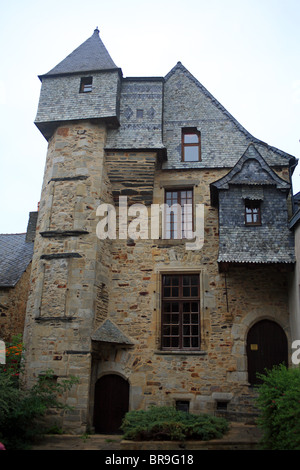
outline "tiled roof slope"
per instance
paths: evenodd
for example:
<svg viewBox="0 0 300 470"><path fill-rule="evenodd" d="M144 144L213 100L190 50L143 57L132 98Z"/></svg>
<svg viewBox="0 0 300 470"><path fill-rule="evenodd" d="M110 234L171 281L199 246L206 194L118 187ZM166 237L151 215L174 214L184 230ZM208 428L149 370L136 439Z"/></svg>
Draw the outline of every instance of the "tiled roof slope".
<svg viewBox="0 0 300 470"><path fill-rule="evenodd" d="M55 67L49 71L46 75L52 75L94 71L116 69L118 68L113 61L99 36L99 31L96 27L92 36L84 42Z"/></svg>
<svg viewBox="0 0 300 470"><path fill-rule="evenodd" d="M32 259L34 243L30 242L26 242L26 233L22 234L0 234L0 287L14 287L20 279L22 275L27 268Z"/></svg>

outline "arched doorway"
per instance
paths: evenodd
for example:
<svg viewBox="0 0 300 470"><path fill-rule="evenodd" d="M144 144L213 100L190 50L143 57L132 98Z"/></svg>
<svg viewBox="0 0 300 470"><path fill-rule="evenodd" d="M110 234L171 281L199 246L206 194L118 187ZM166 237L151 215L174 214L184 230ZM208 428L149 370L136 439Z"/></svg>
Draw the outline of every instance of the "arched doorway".
<svg viewBox="0 0 300 470"><path fill-rule="evenodd" d="M246 349L247 353L248 367L248 380L251 385L257 384L261 382L256 375L258 373L264 373L264 369L270 369L275 365L283 363L287 366L288 364L288 347L286 335L282 327L275 322L270 320L261 320L253 325L248 332Z"/></svg>
<svg viewBox="0 0 300 470"><path fill-rule="evenodd" d="M101 377L95 384L94 409L94 422L95 432L100 433L110 433L112 434L120 432L120 427L125 414L129 408L129 382L117 374L109 374Z"/></svg>

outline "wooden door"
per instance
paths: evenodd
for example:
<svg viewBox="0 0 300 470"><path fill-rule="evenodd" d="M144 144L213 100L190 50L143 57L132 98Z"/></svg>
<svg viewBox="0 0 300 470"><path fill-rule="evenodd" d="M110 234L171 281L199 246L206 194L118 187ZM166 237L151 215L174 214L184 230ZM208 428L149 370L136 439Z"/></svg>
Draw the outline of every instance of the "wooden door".
<svg viewBox="0 0 300 470"><path fill-rule="evenodd" d="M123 418L129 407L129 382L119 376L114 374L102 376L96 383L95 386L94 409L94 422L95 432L100 433L106 433L110 434L121 433L120 428Z"/></svg>
<svg viewBox="0 0 300 470"><path fill-rule="evenodd" d="M275 322L268 320L262 320L253 325L248 333L247 342L248 376L248 380L252 385L261 383L261 380L256 377L256 373L264 373L266 369L272 369L273 366L283 363L287 366L288 364L288 349L286 336L282 328Z"/></svg>

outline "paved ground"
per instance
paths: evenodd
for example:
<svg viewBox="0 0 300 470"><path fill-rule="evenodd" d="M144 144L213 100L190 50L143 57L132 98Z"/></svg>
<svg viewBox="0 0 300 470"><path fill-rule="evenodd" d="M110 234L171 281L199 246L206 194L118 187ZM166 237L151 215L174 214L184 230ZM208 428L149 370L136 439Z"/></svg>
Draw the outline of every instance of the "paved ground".
<svg viewBox="0 0 300 470"><path fill-rule="evenodd" d="M121 435L92 435L87 437L68 435L56 435L46 436L39 444L32 447L32 450L110 450L114 451L131 450L170 450L175 449L214 450L222 450L226 449L231 450L241 450L255 449L260 439L260 432L256 426L239 423L232 423L229 432L221 439L206 442L202 441L191 441L187 442L183 445L177 442L142 442L124 441Z"/></svg>

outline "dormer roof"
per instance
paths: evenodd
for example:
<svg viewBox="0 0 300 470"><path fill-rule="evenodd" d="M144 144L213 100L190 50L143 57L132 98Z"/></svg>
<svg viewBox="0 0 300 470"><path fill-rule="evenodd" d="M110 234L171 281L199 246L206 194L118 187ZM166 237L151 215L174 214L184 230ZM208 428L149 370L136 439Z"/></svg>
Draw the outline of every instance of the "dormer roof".
<svg viewBox="0 0 300 470"><path fill-rule="evenodd" d="M289 192L291 187L290 183L279 177L270 167L252 143L251 143L246 150L240 159L228 174L211 184L211 197L213 205L217 205L218 197L218 191L224 189L229 189L230 185L242 185L255 187L260 186L271 185L287 193Z"/></svg>
<svg viewBox="0 0 300 470"><path fill-rule="evenodd" d="M116 65L109 54L100 37L98 27L94 31L93 35L78 47L63 60L46 74L43 76L51 76L55 75L79 73L106 70L119 69Z"/></svg>

